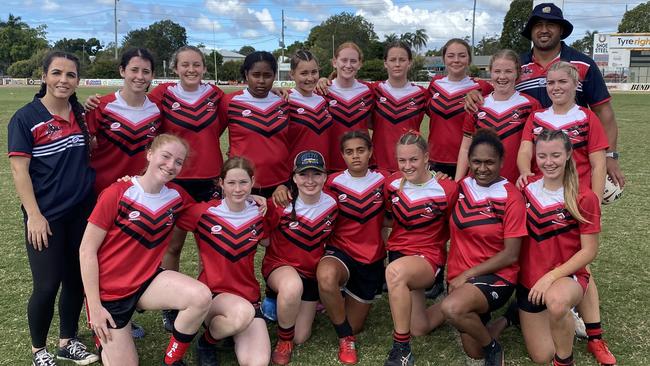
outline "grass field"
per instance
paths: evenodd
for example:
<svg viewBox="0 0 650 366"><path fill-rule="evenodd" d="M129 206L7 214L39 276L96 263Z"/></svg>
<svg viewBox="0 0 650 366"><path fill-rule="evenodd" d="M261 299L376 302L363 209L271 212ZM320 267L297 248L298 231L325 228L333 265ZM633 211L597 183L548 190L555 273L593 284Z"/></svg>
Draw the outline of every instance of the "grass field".
<svg viewBox="0 0 650 366"><path fill-rule="evenodd" d="M647 238L650 233L650 165L644 157L648 150L648 119L650 108L649 95L615 94L613 100L619 126L619 149L622 155L621 162L628 181L623 199L603 209L603 228L599 255L592 267L600 289L602 318L606 338L620 365L650 365L650 348L646 345L650 336L650 323L648 319L650 303L649 270L650 247ZM26 316L26 305L31 289L31 278L24 245L22 218L7 159L2 159L0 166L0 195L5 198L0 204L0 244L3 248L0 260L0 280L2 287L0 298L0 351L0 365L25 365L30 362L29 339ZM382 365L391 344L392 323L385 295L371 311L365 331L357 337L361 365ZM413 348L417 365L464 365L467 361L459 345L455 331L450 326L444 326L427 336L414 339ZM337 343L335 333L326 315L318 315L314 324L312 339L295 351L292 365L338 365L336 358ZM147 312L134 318L145 327L148 336L136 342L142 365L159 365L169 336L163 331L159 313ZM0 140L6 152L8 120L16 110L32 99L35 89L0 87ZM512 328L505 332L501 342L506 347L507 365L528 365L532 363L527 356L519 330ZM196 275L197 252L192 239L188 239L182 259L182 271L191 275ZM578 365L596 365L595 361L586 351L586 341L578 340L575 345L575 357ZM54 350L58 332L58 319L55 315L48 341L50 351ZM92 93L108 94L109 89L81 88L79 93L82 98ZM232 352L221 353L224 366L236 364ZM90 332L82 325L80 337L91 345ZM191 351L186 357L190 365L195 365ZM275 342L275 326L269 326L271 337ZM263 253L260 249L258 261Z"/></svg>

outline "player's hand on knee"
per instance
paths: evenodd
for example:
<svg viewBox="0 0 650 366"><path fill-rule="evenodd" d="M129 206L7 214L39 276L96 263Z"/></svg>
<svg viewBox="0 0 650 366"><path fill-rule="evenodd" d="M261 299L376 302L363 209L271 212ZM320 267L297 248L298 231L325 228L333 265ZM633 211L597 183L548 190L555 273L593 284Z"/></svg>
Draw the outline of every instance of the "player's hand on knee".
<svg viewBox="0 0 650 366"><path fill-rule="evenodd" d="M111 341L112 339L110 328L116 328L116 325L111 315L103 306L98 306L100 307L94 309L90 309L90 319L92 319L92 329L97 337L99 337L101 341L105 343Z"/></svg>

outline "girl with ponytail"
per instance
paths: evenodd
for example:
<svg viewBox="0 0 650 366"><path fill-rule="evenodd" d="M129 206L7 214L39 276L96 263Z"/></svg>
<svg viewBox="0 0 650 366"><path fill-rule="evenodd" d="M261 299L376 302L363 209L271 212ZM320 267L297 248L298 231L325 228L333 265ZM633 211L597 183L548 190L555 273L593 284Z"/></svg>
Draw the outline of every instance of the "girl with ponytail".
<svg viewBox="0 0 650 366"><path fill-rule="evenodd" d="M25 227L27 255L32 272L33 288L27 307L27 314L33 353L32 366L54 365L54 356L46 351L47 336L54 311L54 304L60 286L59 308L60 330L56 358L70 360L80 364L89 364L98 360L97 356L86 351L86 347L76 339L79 318L84 296L79 263L79 246L93 202L92 186L96 175L89 165L89 135L83 115L83 109L77 100L75 91L79 84L79 60L71 54L55 51L46 56L43 63L43 77L41 88L32 101L17 111L11 119L8 128L8 146L10 162L16 191L21 201Z"/></svg>
<svg viewBox="0 0 650 366"><path fill-rule="evenodd" d="M519 283L517 290L517 300L522 332L531 359L537 363L547 363L553 361L553 365L573 365L573 353L574 321L570 310L579 304L585 295L590 275L585 267L596 257L600 227L600 203L596 194L578 183L578 176L573 158L573 151L570 136L560 130L542 130L537 137L535 158L542 177L526 186L523 192L527 202L528 235L521 248Z"/></svg>

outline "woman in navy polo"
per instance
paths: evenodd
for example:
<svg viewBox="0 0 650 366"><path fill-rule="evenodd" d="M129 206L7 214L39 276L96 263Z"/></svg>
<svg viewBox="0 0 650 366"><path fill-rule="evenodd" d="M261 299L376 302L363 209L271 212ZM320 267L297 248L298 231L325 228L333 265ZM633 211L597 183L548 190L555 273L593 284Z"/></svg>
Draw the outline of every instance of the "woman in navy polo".
<svg viewBox="0 0 650 366"><path fill-rule="evenodd" d="M54 365L54 355L48 353L45 347L50 324L53 317L55 300L60 286L59 311L60 322L59 345L56 357L86 365L98 360L97 356L86 351L86 347L76 339L79 318L84 296L79 267L79 246L93 202L92 191L95 175L89 164L89 146L88 131L82 115L83 108L76 98L75 91L79 83L79 61L75 56L62 52L50 52L43 61L43 81L41 88L32 101L17 111L8 125L8 153L17 194L21 200L25 226L26 246L33 279L33 291L28 303L27 312L32 344L33 366Z"/></svg>

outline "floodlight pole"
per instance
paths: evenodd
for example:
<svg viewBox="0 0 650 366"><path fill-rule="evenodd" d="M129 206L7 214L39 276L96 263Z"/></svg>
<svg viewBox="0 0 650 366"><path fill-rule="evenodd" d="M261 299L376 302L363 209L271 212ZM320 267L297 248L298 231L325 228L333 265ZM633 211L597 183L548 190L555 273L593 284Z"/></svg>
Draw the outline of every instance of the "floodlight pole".
<svg viewBox="0 0 650 366"><path fill-rule="evenodd" d="M476 10L476 6L477 0L474 0L473 5L472 27L471 50L472 56L474 56L475 50L475 26Z"/></svg>

